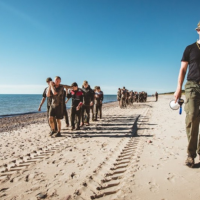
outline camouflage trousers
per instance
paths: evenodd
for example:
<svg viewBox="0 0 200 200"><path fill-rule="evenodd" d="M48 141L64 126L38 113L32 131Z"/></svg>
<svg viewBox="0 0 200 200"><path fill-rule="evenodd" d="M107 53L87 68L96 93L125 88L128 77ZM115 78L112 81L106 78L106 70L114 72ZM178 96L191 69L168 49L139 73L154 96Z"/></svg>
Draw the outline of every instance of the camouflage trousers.
<svg viewBox="0 0 200 200"><path fill-rule="evenodd" d="M199 133L200 113L200 84L197 83L192 81L187 81L186 85L185 86L185 94L186 100L184 109L186 113L186 121L185 119L186 126L186 130L188 141L188 149L187 147L188 156L195 158L198 152L199 155L200 153L200 138L198 141Z"/></svg>

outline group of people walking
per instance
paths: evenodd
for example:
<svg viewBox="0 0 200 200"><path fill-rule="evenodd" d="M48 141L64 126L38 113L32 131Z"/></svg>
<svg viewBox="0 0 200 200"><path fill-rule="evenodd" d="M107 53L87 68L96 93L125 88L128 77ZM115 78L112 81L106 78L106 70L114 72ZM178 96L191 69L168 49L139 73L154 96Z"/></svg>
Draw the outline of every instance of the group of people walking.
<svg viewBox="0 0 200 200"><path fill-rule="evenodd" d="M102 104L104 96L99 85L92 89L91 88L87 81L83 82L82 88L79 88L76 82L72 83L71 86L67 85L60 84L62 79L58 76L56 76L53 82L50 77L46 79L48 86L44 91L42 100L37 111L41 111L41 108L47 97L47 117L49 125L51 130L50 132L50 136L55 137L61 137L61 119L65 118L65 122L67 127L69 127L69 122L68 113L66 108L66 104L70 98L72 99L71 106L71 130L79 130L81 125L82 126L86 125L89 126L90 118L90 110L92 113L92 120L97 122L98 115L101 120L102 116Z"/></svg>
<svg viewBox="0 0 200 200"><path fill-rule="evenodd" d="M120 108L124 108L128 105L130 105L134 103L135 102L146 102L147 100L147 93L143 91L138 93L137 91L133 92L133 90L129 91L124 87L121 89L122 88L118 88L117 96L117 100L118 100Z"/></svg>

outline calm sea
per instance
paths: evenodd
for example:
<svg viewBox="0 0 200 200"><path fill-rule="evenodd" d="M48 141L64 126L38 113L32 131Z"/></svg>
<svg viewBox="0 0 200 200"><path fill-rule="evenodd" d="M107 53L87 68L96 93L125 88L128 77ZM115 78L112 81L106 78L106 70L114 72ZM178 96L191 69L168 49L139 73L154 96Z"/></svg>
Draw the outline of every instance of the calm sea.
<svg viewBox="0 0 200 200"><path fill-rule="evenodd" d="M6 116L8 115L10 116L18 114L30 113L34 113L38 112L38 108L42 98L42 95L34 94L0 94L0 117ZM117 95L104 95L104 99L103 103L105 103L117 101ZM43 112L46 111L46 101L45 101L41 109ZM67 109L71 107L71 101L68 101L67 105Z"/></svg>

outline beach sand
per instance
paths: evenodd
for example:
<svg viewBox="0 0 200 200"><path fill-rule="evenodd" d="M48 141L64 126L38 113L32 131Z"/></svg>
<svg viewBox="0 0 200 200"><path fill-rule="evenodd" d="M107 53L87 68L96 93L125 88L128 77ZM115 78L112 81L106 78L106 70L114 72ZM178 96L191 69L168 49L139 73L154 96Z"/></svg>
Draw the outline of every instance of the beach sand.
<svg viewBox="0 0 200 200"><path fill-rule="evenodd" d="M185 132L185 113L179 116L178 111L174 111L169 108L169 101L174 97L171 95L159 96L158 102L155 102L155 98L151 97L144 103L135 103L125 109L120 109L117 102L109 103L103 105L103 119L96 122L91 122L91 126L85 126L79 131L70 131L70 127L65 129L63 120L62 137L56 138L49 137L49 128L44 113L39 117L35 114L28 116L28 125L26 125L26 116L20 116L16 119L4 119L4 129L1 129L0 138L0 199L11 200L24 200L49 199L62 200L77 199L84 200L91 199L140 200L166 200L189 199L199 199L200 195L199 189L194 186L199 184L200 168L197 157L195 168L192 169L185 166L187 140ZM20 119L25 122L20 124ZM17 121L13 127L13 121Z"/></svg>

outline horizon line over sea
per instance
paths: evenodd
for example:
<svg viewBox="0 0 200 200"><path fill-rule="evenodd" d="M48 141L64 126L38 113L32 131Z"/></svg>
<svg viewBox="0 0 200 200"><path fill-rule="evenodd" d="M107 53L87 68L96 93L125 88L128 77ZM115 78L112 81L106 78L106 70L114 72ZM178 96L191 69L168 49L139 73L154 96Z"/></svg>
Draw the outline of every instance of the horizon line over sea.
<svg viewBox="0 0 200 200"><path fill-rule="evenodd" d="M0 93L0 95L41 95L41 93L39 94L34 93L36 94L29 93L23 94L15 93L17 94L11 93L13 94L9 93L7 94L5 93ZM104 93L104 95L117 95L115 94L108 94Z"/></svg>
<svg viewBox="0 0 200 200"><path fill-rule="evenodd" d="M5 117L9 117L18 115L35 113L39 113L38 108L40 104L43 97L42 98L42 94L0 94L0 118ZM104 99L103 103L107 103L117 101L117 95L110 95L104 94ZM45 100L40 112L46 112L47 110L47 100ZM68 110L69 109L71 108L71 98L66 105Z"/></svg>

